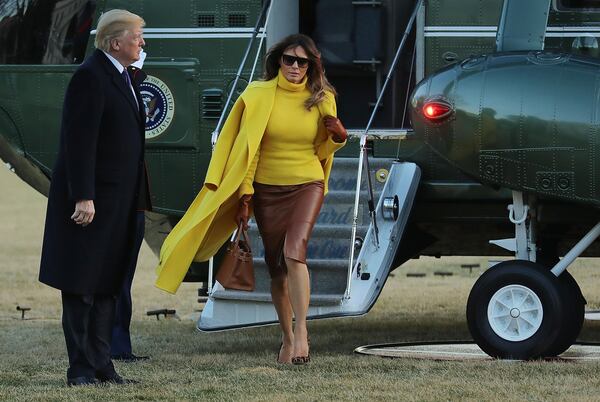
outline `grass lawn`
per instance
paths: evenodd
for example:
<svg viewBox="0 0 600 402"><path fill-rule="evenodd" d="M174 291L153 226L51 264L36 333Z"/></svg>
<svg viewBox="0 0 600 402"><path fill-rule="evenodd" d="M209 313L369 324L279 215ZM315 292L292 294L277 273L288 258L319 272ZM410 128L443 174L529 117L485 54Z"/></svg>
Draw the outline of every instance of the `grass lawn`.
<svg viewBox="0 0 600 402"><path fill-rule="evenodd" d="M199 333L195 327L199 307L195 284L185 284L175 297L153 288L155 258L145 244L141 254L134 285L133 340L135 353L152 355L151 360L140 363L116 363L117 369L124 377L141 381L137 385L69 388L65 387L66 352L60 324L60 292L39 284L37 274L46 200L0 165L0 366L0 400L312 400L600 400L600 362L571 363L559 362L442 362L360 356L353 353L355 347L370 343L434 340L469 340L464 311L469 290L478 275L460 268L461 263L478 262L485 266L488 259L470 258L423 259L412 261L395 272L372 311L364 317L310 322L312 363L304 367L283 366L274 363L279 342L277 327L266 327L218 333ZM599 308L600 263L582 258L571 270L581 286L591 308ZM159 320L145 315L145 311L156 308L176 308L179 319ZM600 341L600 324L586 321L580 340ZM16 305L31 307L27 320L21 321ZM454 272L452 277L433 277L432 272L441 269ZM405 272L426 272L426 278L406 278Z"/></svg>

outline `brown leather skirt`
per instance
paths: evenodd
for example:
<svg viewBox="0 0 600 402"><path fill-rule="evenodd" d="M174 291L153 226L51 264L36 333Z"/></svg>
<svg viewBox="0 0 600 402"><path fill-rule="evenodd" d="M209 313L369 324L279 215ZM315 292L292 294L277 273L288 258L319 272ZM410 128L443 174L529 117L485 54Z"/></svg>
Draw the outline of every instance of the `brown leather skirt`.
<svg viewBox="0 0 600 402"><path fill-rule="evenodd" d="M301 262L306 264L306 256L307 244L321 208L324 196L324 185L322 181L316 181L297 185L269 185L254 183L255 192L253 196L254 213L257 224L265 248L265 260L272 278L287 273L285 257Z"/></svg>

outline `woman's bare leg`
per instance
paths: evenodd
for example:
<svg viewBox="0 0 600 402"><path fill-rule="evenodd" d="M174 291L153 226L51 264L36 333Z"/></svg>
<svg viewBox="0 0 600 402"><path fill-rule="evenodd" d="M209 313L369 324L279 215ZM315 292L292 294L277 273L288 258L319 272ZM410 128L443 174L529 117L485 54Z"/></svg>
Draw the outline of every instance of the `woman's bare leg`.
<svg viewBox="0 0 600 402"><path fill-rule="evenodd" d="M293 356L294 348L294 337L292 323L292 309L288 292L287 275L283 274L271 279L271 292L272 298L279 320L280 325L282 332L282 347L279 352L278 361L280 363L290 363Z"/></svg>
<svg viewBox="0 0 600 402"><path fill-rule="evenodd" d="M308 340L308 335L306 319L310 298L310 284L308 270L306 264L297 261L289 258L285 258L288 271L288 286L289 298L295 319L294 336L294 356L308 356L309 351Z"/></svg>

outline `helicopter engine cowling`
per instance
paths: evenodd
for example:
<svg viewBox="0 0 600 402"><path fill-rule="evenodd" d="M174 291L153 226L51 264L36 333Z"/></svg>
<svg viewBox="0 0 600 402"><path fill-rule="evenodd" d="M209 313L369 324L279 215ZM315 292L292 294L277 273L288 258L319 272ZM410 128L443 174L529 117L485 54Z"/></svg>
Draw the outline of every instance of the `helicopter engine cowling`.
<svg viewBox="0 0 600 402"><path fill-rule="evenodd" d="M535 51L525 52L498 53L473 57L439 71L420 82L411 96L411 117L414 130L435 152L466 173L482 182L550 197L591 204L600 204L600 60L574 55Z"/></svg>

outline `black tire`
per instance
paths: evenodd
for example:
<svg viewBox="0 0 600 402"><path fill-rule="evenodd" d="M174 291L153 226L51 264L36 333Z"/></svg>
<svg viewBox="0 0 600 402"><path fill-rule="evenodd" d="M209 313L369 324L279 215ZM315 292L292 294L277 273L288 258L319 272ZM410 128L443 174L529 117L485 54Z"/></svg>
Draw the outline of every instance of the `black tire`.
<svg viewBox="0 0 600 402"><path fill-rule="evenodd" d="M568 271L564 271L558 278L562 288L561 290L564 308L564 314L559 335L552 345L549 346L547 351L543 355L547 357L552 357L557 356L566 351L576 340L580 332L583 325L585 312L585 306L586 302L576 281Z"/></svg>
<svg viewBox="0 0 600 402"><path fill-rule="evenodd" d="M564 316L563 290L558 278L551 273L547 268L532 262L521 260L514 260L500 263L489 269L477 280L470 293L467 303L467 321L470 333L480 348L490 356L503 359L516 359L525 360L543 357L545 352L555 343L560 333L561 321ZM526 287L539 298L543 309L543 314L540 326L535 333L526 339L519 341L510 341L499 336L492 328L489 322L487 313L490 300L497 291L508 285L520 285Z"/></svg>

